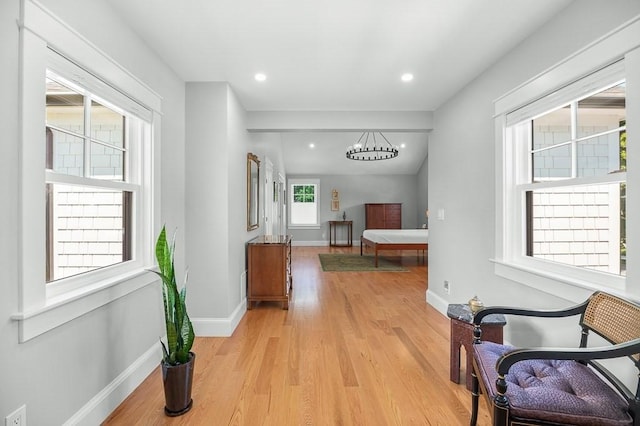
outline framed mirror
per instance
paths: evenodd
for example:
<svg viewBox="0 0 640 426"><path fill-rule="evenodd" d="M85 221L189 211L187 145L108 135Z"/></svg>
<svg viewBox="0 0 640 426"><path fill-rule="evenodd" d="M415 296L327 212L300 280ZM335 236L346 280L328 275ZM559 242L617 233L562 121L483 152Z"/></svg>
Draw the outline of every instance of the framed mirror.
<svg viewBox="0 0 640 426"><path fill-rule="evenodd" d="M260 162L257 156L249 152L247 155L247 230L250 231L259 228L259 176Z"/></svg>

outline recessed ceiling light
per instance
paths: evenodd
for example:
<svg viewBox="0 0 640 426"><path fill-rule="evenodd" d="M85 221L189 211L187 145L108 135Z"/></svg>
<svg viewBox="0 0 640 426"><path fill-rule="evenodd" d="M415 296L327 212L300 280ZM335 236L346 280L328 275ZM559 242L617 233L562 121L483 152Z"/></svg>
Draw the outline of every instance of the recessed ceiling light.
<svg viewBox="0 0 640 426"><path fill-rule="evenodd" d="M405 148L406 146L405 142L404 144L403 142L400 146L401 148Z"/></svg>
<svg viewBox="0 0 640 426"><path fill-rule="evenodd" d="M314 149L312 148L316 148L315 147L314 143L310 143L309 146L309 148Z"/></svg>
<svg viewBox="0 0 640 426"><path fill-rule="evenodd" d="M256 73L254 77L256 81L257 81L261 82L266 80L266 75L262 73Z"/></svg>
<svg viewBox="0 0 640 426"><path fill-rule="evenodd" d="M408 82L413 80L413 74L409 73L406 73L401 76L401 80L405 82Z"/></svg>

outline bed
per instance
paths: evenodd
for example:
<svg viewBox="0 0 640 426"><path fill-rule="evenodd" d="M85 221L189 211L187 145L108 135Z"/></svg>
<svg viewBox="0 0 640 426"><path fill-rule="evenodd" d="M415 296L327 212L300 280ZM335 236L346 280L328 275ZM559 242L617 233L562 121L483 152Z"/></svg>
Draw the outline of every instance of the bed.
<svg viewBox="0 0 640 426"><path fill-rule="evenodd" d="M362 255L364 246L372 248L374 252L374 261L375 267L378 267L378 252L384 250L411 250L426 251L428 248L428 229L366 229L361 237L360 254Z"/></svg>

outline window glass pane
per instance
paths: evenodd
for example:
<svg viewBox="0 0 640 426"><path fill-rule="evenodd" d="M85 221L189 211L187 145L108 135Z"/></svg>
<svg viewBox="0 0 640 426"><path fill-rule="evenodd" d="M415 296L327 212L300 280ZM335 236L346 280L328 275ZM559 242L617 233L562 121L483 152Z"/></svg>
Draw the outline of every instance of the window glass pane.
<svg viewBox="0 0 640 426"><path fill-rule="evenodd" d="M316 187L315 183L310 185L293 185L292 188L293 199L291 205L291 216L290 221L292 225L317 225L318 221L318 210L315 195L316 191Z"/></svg>
<svg viewBox="0 0 640 426"><path fill-rule="evenodd" d="M625 216L625 203L621 201L625 184L612 183L607 184L566 187L531 191L528 195L530 203L527 209L527 221L529 225L529 253L534 257L579 267L621 275L625 275L626 241L625 228L620 219Z"/></svg>
<svg viewBox="0 0 640 426"><path fill-rule="evenodd" d="M547 180L558 178L570 178L572 169L571 148L571 144L566 144L558 147L547 149L533 153L533 175L534 181Z"/></svg>
<svg viewBox="0 0 640 426"><path fill-rule="evenodd" d="M571 108L567 105L544 115L533 120L533 143L532 145L534 150L552 146L561 143L566 142L571 140Z"/></svg>
<svg viewBox="0 0 640 426"><path fill-rule="evenodd" d="M46 80L46 121L47 125L56 127L70 131L79 135L84 135L84 96L69 88L48 78Z"/></svg>
<svg viewBox="0 0 640 426"><path fill-rule="evenodd" d="M56 280L122 262L130 259L130 240L123 231L123 223L128 222L131 210L130 193L114 190L92 188L59 184L48 184L47 256L48 260L47 282Z"/></svg>
<svg viewBox="0 0 640 426"><path fill-rule="evenodd" d="M46 128L47 159L47 168L59 173L77 176L82 176L84 172L83 163L84 165L84 139L73 135L49 128Z"/></svg>
<svg viewBox="0 0 640 426"><path fill-rule="evenodd" d="M613 132L590 138L577 142L576 150L577 154L577 177L592 176L601 176L623 169L621 162L622 156L621 151L622 139L625 133Z"/></svg>
<svg viewBox="0 0 640 426"><path fill-rule="evenodd" d="M626 118L626 84L623 83L614 87L607 89L589 97L579 101L577 111L577 136L580 138L617 129Z"/></svg>
<svg viewBox="0 0 640 426"><path fill-rule="evenodd" d="M313 185L307 185L305 189L305 202L311 202L311 203L315 202L315 186Z"/></svg>
<svg viewBox="0 0 640 426"><path fill-rule="evenodd" d="M109 180L123 180L124 176L123 172L124 158L124 152L119 149L109 147L99 143L91 142L91 177Z"/></svg>
<svg viewBox="0 0 640 426"><path fill-rule="evenodd" d="M294 199L293 200L294 202L305 203L315 203L315 185L294 185L293 188Z"/></svg>
<svg viewBox="0 0 640 426"><path fill-rule="evenodd" d="M123 147L124 139L124 135L125 119L123 115L114 111L107 107L102 105L95 101L91 101L91 138L118 147Z"/></svg>

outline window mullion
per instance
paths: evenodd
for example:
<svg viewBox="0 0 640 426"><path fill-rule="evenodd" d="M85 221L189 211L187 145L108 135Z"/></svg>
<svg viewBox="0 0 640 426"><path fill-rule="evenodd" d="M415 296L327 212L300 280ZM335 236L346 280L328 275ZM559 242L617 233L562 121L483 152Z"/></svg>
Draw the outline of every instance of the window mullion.
<svg viewBox="0 0 640 426"><path fill-rule="evenodd" d="M83 165L83 176L88 178L91 174L90 173L91 162L90 164L91 152L91 120L90 116L91 110L91 99L85 95L84 98L84 131L83 144L84 148Z"/></svg>
<svg viewBox="0 0 640 426"><path fill-rule="evenodd" d="M576 179L577 175L578 166L577 143L577 102L571 102L571 177Z"/></svg>

